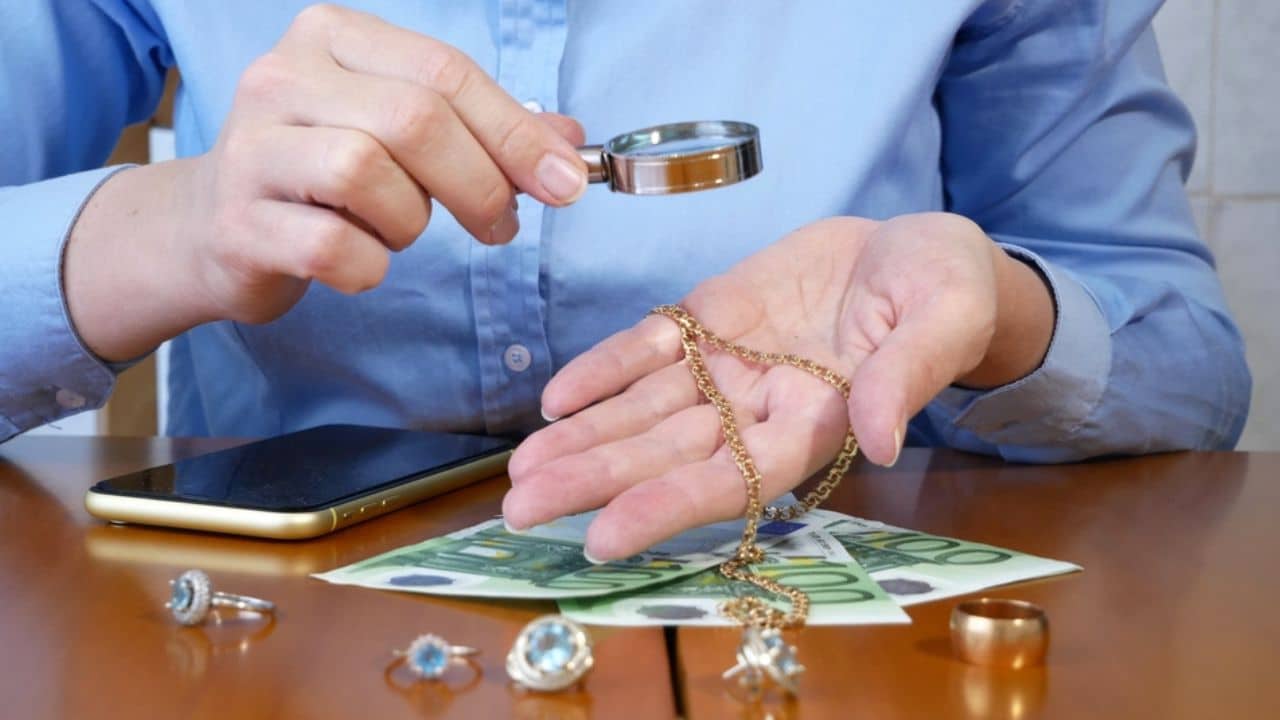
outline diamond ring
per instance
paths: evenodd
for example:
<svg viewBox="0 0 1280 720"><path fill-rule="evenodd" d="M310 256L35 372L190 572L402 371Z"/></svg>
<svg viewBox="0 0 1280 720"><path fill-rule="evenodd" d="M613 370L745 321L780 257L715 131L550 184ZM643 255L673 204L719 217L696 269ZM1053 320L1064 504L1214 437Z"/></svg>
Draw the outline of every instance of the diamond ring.
<svg viewBox="0 0 1280 720"><path fill-rule="evenodd" d="M188 627L202 623L209 615L213 607L229 607L237 610L265 615L274 612L276 607L272 602L253 597L212 590L211 582L207 574L200 570L192 569L184 572L170 582L171 591L170 598L165 605L179 623Z"/></svg>
<svg viewBox="0 0 1280 720"><path fill-rule="evenodd" d="M737 664L722 674L725 680L741 675L738 683L752 695L758 694L762 688L762 682L766 677L790 694L796 694L796 677L806 669L795 658L795 646L787 645L778 630L749 627L744 630L742 641L737 654Z"/></svg>
<svg viewBox="0 0 1280 720"><path fill-rule="evenodd" d="M406 649L392 651L396 658L389 667L388 672L403 663L416 678L434 680L441 678L450 664L456 662L470 663L467 658L480 652L476 648L452 645L439 636L432 634L423 634L414 639Z"/></svg>
<svg viewBox="0 0 1280 720"><path fill-rule="evenodd" d="M507 657L506 670L513 681L526 688L539 691L555 691L564 689L580 680L593 666L591 641L585 630L575 622L558 615L549 615L535 619L522 629Z"/></svg>

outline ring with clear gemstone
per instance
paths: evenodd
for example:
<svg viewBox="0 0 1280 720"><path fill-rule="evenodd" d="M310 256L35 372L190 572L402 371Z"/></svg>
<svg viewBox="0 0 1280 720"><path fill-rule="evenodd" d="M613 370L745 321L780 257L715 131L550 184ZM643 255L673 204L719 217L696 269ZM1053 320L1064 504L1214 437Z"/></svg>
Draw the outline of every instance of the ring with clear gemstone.
<svg viewBox="0 0 1280 720"><path fill-rule="evenodd" d="M722 674L725 680L739 676L738 683L752 695L760 694L765 678L770 679L789 694L797 693L796 677L806 669L796 659L796 648L786 643L777 629L762 629L754 627L744 628L743 636L737 655L737 664Z"/></svg>
<svg viewBox="0 0 1280 720"><path fill-rule="evenodd" d="M202 623L209 615L213 607L230 607L238 610L262 614L274 612L276 606L272 602L248 596L212 590L211 582L207 574L195 568L184 572L170 582L170 597L165 605L179 623L188 627Z"/></svg>
<svg viewBox="0 0 1280 720"><path fill-rule="evenodd" d="M557 614L536 618L521 630L507 658L507 671L512 680L525 688L541 691L555 691L564 689L577 682L591 669L593 662L591 642L584 628L575 622Z"/></svg>
<svg viewBox="0 0 1280 720"><path fill-rule="evenodd" d="M451 645L441 637L433 634L423 634L414 639L406 649L392 651L396 656L393 666L404 663L412 674L419 679L439 679L446 671L450 663L458 661L466 662L466 658L479 652L476 648Z"/></svg>

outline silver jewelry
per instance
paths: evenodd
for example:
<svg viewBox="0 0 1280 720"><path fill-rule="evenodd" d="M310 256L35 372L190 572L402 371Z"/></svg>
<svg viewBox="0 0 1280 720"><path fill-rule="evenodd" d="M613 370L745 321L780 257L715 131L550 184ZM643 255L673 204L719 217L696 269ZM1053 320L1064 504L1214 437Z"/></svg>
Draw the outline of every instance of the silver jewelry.
<svg viewBox="0 0 1280 720"><path fill-rule="evenodd" d="M207 574L196 568L184 572L175 579L170 581L171 593L166 606L178 622L186 626L192 626L204 622L213 607L229 607L241 611L256 613L262 615L275 612L276 606L272 602L253 597L212 590L211 582Z"/></svg>
<svg viewBox="0 0 1280 720"><path fill-rule="evenodd" d="M581 679L593 667L592 644L584 628L575 622L559 615L547 615L533 620L522 629L507 657L506 670L513 681L528 689L540 691L557 691L569 687Z"/></svg>
<svg viewBox="0 0 1280 720"><path fill-rule="evenodd" d="M784 641L778 629L744 628L743 638L737 653L737 664L725 672L722 677L727 680L741 674L738 683L752 695L760 693L765 678L770 679L789 694L797 693L796 677L806 669L795 660L796 648Z"/></svg>
<svg viewBox="0 0 1280 720"><path fill-rule="evenodd" d="M443 676L451 663L460 662L467 663L466 658L480 652L474 647L452 645L439 636L432 634L423 634L414 639L406 649L392 651L396 658L391 667L404 663L410 672L419 679L436 680Z"/></svg>

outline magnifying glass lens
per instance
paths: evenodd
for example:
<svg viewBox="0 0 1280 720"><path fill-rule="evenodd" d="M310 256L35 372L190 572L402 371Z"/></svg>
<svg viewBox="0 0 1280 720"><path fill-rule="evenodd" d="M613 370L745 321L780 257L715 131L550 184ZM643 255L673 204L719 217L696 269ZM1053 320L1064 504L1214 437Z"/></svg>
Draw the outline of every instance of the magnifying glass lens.
<svg viewBox="0 0 1280 720"><path fill-rule="evenodd" d="M662 138L656 131L643 138L636 138L630 135L622 137L627 139L618 144L610 143L611 154L633 157L657 157L706 152L719 148L731 147L741 142L741 138L725 135L712 135L696 137Z"/></svg>
<svg viewBox="0 0 1280 720"><path fill-rule="evenodd" d="M615 137L602 147L581 148L580 152L588 163L593 181L607 182L613 191L644 195L680 193L725 186L750 178L759 172L762 166L757 127L747 123L728 121L703 121L667 124L643 129Z"/></svg>

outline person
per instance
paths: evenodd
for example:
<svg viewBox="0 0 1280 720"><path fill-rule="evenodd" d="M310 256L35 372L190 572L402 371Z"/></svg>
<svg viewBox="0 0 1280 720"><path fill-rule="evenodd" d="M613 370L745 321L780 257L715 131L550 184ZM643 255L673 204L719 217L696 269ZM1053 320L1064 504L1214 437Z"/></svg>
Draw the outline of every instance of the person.
<svg viewBox="0 0 1280 720"><path fill-rule="evenodd" d="M363 0L344 7L290 3L95 0L85 3L9 3L0 26L0 288L0 439L105 401L117 371L172 337L169 434L270 435L335 421L498 434L531 434L511 460L505 519L515 529L601 506L586 543L592 560L617 559L690 526L743 513L743 481L685 365L674 323L647 310L677 300L717 335L760 350L798 353L851 379L850 398L794 368L763 368L708 349L711 374L733 404L770 499L830 461L850 425L869 461L892 465L903 444L942 445L1032 462L1234 445L1246 416L1250 379L1208 250L1196 235L1182 186L1195 149L1189 115L1166 85L1149 21L1159 2L1012 0L720 4L533 1L436 5ZM760 126L765 166L758 178L711 192L647 199L590 190L575 145L649 125L692 119L742 119ZM182 71L175 118L179 159L143 167L98 169L123 125L151 115L170 67Z"/></svg>

